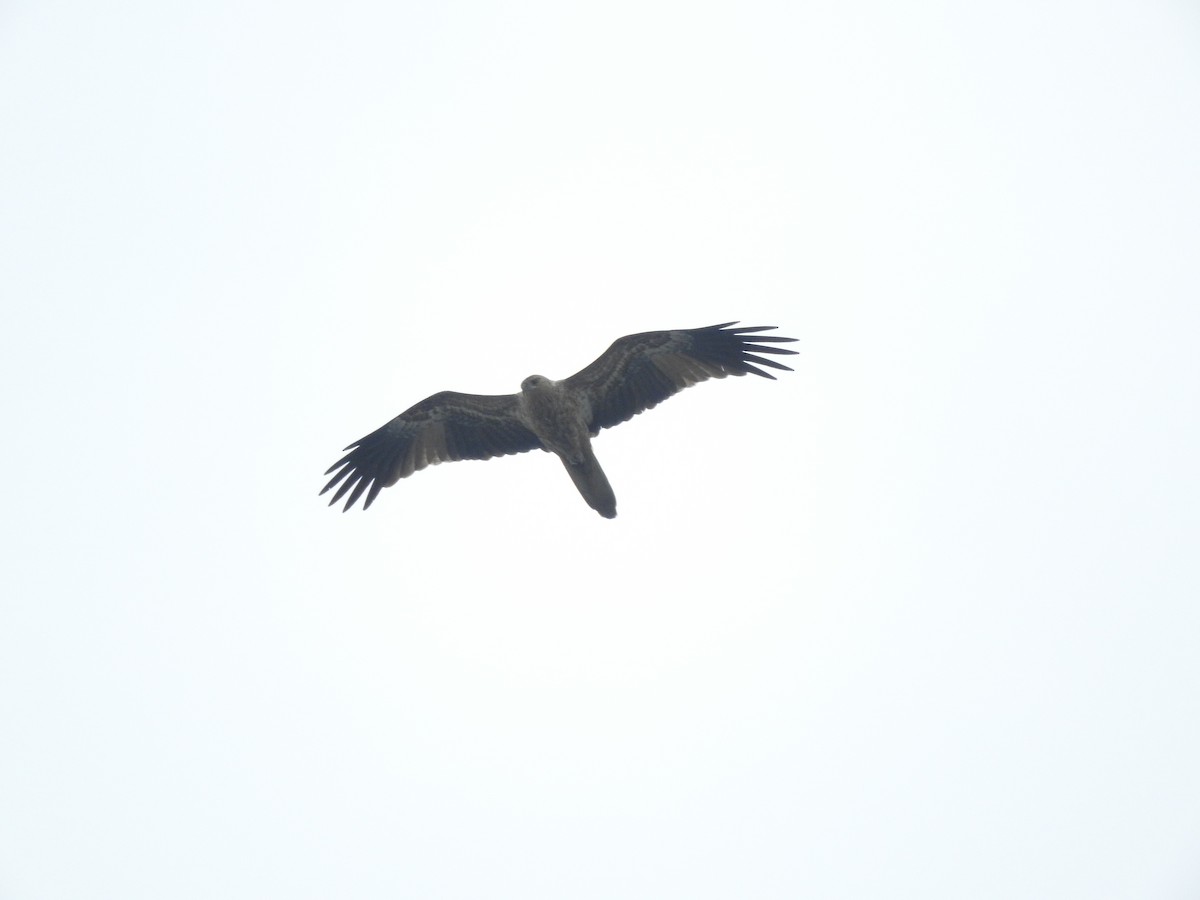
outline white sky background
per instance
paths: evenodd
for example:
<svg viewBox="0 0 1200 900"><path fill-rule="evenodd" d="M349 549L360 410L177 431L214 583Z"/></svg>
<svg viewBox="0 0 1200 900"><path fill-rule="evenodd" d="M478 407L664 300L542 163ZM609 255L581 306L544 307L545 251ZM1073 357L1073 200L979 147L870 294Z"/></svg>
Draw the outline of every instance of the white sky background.
<svg viewBox="0 0 1200 900"><path fill-rule="evenodd" d="M86 3L10 2L0 12L0 357L8 496L0 650L0 895L7 900L118 898L1196 897L1200 886L1200 569L1197 561L1200 374L1200 13L1181 3L291 4ZM606 522L585 506L556 460L543 454L436 467L384 492L369 513L332 511L315 495L340 448L437 389L513 392L526 375L569 376L623 333L737 320L800 338L795 375L708 383L597 439L621 514Z"/></svg>

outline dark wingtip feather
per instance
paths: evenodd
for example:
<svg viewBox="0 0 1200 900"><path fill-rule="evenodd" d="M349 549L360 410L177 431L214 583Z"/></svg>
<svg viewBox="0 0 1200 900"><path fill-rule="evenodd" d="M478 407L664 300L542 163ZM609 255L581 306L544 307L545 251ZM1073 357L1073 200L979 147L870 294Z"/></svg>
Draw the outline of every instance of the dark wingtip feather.
<svg viewBox="0 0 1200 900"><path fill-rule="evenodd" d="M753 352L757 352L780 355L798 355L797 351L771 346L762 346L757 343L744 342L747 349L753 350ZM796 340L794 339L785 339L788 340Z"/></svg>
<svg viewBox="0 0 1200 900"><path fill-rule="evenodd" d="M786 371L793 371L790 367L757 354L784 355L797 355L797 351L775 346L772 344L794 342L795 338L761 333L775 330L776 326L754 326L732 327L737 322L732 322L696 330L697 348L701 353L707 353L715 360L721 360L731 374L739 375L750 373L775 380L774 376L762 370L759 366Z"/></svg>
<svg viewBox="0 0 1200 900"><path fill-rule="evenodd" d="M382 481L377 478L373 483L364 501L363 510L369 509L369 508L376 498L384 485Z"/></svg>
<svg viewBox="0 0 1200 900"><path fill-rule="evenodd" d="M776 343L789 342L796 342L798 339L787 337L767 335L761 335L746 339L755 343L763 343L772 342ZM776 348L775 352L795 353L781 348Z"/></svg>
<svg viewBox="0 0 1200 900"><path fill-rule="evenodd" d="M753 364L766 366L777 370L790 371L794 371L792 368L775 360L766 358L760 357L752 353L747 352L744 357L748 364Z"/></svg>
<svg viewBox="0 0 1200 900"><path fill-rule="evenodd" d="M748 326L745 327L730 329L731 333L739 334L746 333L753 333L777 329L777 326ZM736 322L716 327L725 328L729 325L738 324Z"/></svg>
<svg viewBox="0 0 1200 900"><path fill-rule="evenodd" d="M320 490L319 495L323 495L332 488L347 475L349 470L339 472ZM344 464L345 459L333 466L323 474L327 475Z"/></svg>
<svg viewBox="0 0 1200 900"><path fill-rule="evenodd" d="M360 477L352 492L350 493L345 507L345 511L352 507L359 498L368 487L372 480L365 477ZM367 507L364 504L364 509Z"/></svg>
<svg viewBox="0 0 1200 900"><path fill-rule="evenodd" d="M338 488L331 499L330 505L332 505L340 500L354 484L357 479L352 477L343 482Z"/></svg>
<svg viewBox="0 0 1200 900"><path fill-rule="evenodd" d="M783 336L773 335L760 335L761 332L777 330L778 326L753 326L729 329L728 333L736 335L751 334L758 335L747 340L758 342L796 342L798 339Z"/></svg>

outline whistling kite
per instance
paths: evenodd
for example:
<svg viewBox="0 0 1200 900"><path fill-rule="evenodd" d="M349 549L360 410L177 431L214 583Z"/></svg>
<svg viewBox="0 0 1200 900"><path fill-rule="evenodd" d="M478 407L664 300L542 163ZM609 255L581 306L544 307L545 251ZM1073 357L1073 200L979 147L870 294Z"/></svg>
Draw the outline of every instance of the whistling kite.
<svg viewBox="0 0 1200 900"><path fill-rule="evenodd" d="M339 484L330 506L349 492L345 512L366 492L364 509L369 507L381 489L429 465L465 459L482 459L540 449L557 454L586 503L607 519L616 517L616 497L592 449L590 438L654 406L686 387L708 379L750 373L773 379L761 366L790 371L789 367L754 353L795 355L794 351L763 344L795 341L787 337L757 335L775 326L731 328L734 322L696 329L647 332L621 337L592 364L561 382L533 374L524 380L519 394L482 395L443 391L425 399L345 449L350 452L326 471L335 474L322 490L322 494Z"/></svg>

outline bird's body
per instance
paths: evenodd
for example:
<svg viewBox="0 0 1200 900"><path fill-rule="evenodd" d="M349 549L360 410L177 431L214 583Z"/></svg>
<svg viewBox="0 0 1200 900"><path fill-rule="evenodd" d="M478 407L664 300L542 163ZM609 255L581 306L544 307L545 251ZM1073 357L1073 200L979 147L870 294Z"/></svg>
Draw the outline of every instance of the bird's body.
<svg viewBox="0 0 1200 900"><path fill-rule="evenodd" d="M572 480L588 505L607 518L616 518L615 495L592 449L589 428L591 409L586 397L582 392L572 390L562 382L558 382L534 374L523 381L518 399L518 409L521 420L539 439L544 449L559 456Z"/></svg>
<svg viewBox="0 0 1200 900"><path fill-rule="evenodd" d="M706 328L641 333L620 338L595 362L569 378L557 382L539 375L528 376L515 395L478 395L444 391L429 397L345 449L350 452L325 472L334 475L320 493L339 485L329 505L350 493L344 508L348 510L365 491L364 509L370 506L380 490L428 465L459 459L483 459L540 448L558 455L587 504L607 519L616 517L616 497L591 447L591 439L603 428L612 427L653 406L682 389L706 379L751 373L773 379L756 365L791 371L787 365L749 353L791 354L795 351L761 345L765 342L788 342L794 339L754 334L773 327L731 328L732 322Z"/></svg>
<svg viewBox="0 0 1200 900"><path fill-rule="evenodd" d="M517 398L519 419L541 440L544 449L558 454L566 460L579 461L582 448L590 444L589 426L590 406L579 392L573 392L563 384L535 374L524 380Z"/></svg>

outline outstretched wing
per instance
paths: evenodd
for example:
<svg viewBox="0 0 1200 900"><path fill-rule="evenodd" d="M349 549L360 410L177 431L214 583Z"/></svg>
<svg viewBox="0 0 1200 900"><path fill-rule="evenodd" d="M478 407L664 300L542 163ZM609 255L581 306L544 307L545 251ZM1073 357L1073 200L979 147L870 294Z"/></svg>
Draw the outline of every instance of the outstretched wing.
<svg viewBox="0 0 1200 900"><path fill-rule="evenodd" d="M758 366L790 371L790 367L756 354L780 354L795 355L795 351L767 345L772 343L793 342L792 338L756 334L771 330L776 326L732 328L736 321L704 328L640 333L620 338L592 364L566 380L567 386L584 393L590 402L592 413L590 429L593 436L601 429L614 426L656 405L684 388L708 379L751 373L768 378L775 377Z"/></svg>
<svg viewBox="0 0 1200 900"><path fill-rule="evenodd" d="M328 505L332 505L350 492L343 511L349 510L365 491L364 509L369 508L380 490L429 465L465 459L487 459L497 456L520 453L541 447L540 440L517 418L517 395L478 395L444 391L426 398L375 431L345 448L349 453L328 469L325 474L336 473L319 493L323 494L341 483Z"/></svg>

